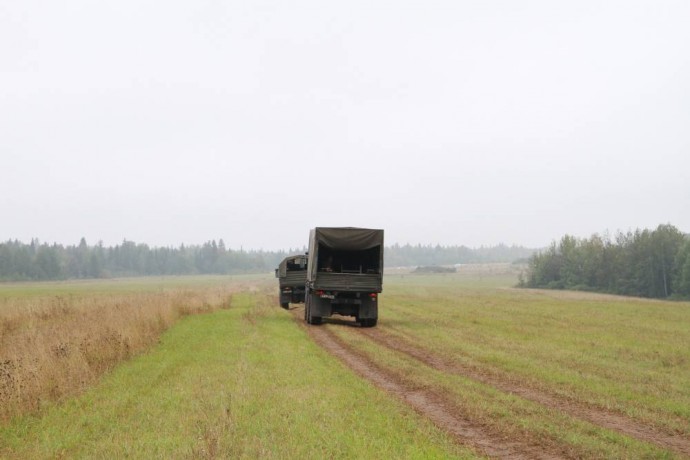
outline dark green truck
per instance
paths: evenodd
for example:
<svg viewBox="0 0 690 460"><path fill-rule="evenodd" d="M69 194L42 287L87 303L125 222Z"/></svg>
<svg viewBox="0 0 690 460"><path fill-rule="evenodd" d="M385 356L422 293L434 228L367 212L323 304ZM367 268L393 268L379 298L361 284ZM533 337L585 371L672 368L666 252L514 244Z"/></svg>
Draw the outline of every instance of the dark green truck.
<svg viewBox="0 0 690 460"><path fill-rule="evenodd" d="M305 298L305 320L310 324L321 324L323 317L329 317L335 313L345 316L352 316L364 327L374 327L378 322L378 294L382 292L383 270L383 230L349 227L317 227L310 231Z"/></svg>
<svg viewBox="0 0 690 460"><path fill-rule="evenodd" d="M307 256L304 254L285 257L274 272L279 281L279 301L281 308L289 309L289 303L304 303L305 299L305 289L307 274Z"/></svg>

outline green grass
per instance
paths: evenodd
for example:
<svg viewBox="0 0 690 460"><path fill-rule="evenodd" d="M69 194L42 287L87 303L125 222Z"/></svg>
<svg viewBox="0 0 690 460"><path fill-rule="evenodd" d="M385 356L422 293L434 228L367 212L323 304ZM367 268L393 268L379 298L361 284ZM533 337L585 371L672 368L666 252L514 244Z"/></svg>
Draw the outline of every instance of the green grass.
<svg viewBox="0 0 690 460"><path fill-rule="evenodd" d="M504 275L480 278L477 274L459 273L451 275L400 275L387 277L381 300L380 330L457 364L514 384L537 389L584 406L617 412L638 422L678 436L690 437L690 303L658 301L584 293L512 289L515 279ZM672 457L672 453L621 434L588 423L558 411L501 391L473 380L435 370L402 354L386 349L347 328L327 325L346 342L365 353L381 366L401 375L413 385L440 391L471 419L513 437L528 439L580 457Z"/></svg>
<svg viewBox="0 0 690 460"><path fill-rule="evenodd" d="M196 289L230 283L238 287L230 309L184 318L164 335L158 347L123 364L81 396L58 403L47 403L38 415L20 417L0 428L0 458L108 457L161 458L323 458L446 458L475 456L403 404L359 378L314 343L289 313L277 307L275 279L268 275L222 277L178 277L56 283L0 284L0 312L4 299L25 298L28 305L46 296L94 296L111 293L155 293L182 288ZM690 438L690 303L657 301L582 293L512 289L517 277L508 271L472 271L462 266L457 274L436 275L393 274L385 278L378 329L466 367L585 406L616 412L665 432ZM338 324L325 324L344 341L416 387L435 390L471 420L510 439L518 439L576 458L674 458L674 454L649 444L578 419L474 380L434 369L393 350L382 348L354 329Z"/></svg>
<svg viewBox="0 0 690 460"><path fill-rule="evenodd" d="M673 458L673 453L646 443L569 416L557 409L547 407L462 376L438 371L406 356L384 348L357 334L350 334L342 328L333 328L338 336L352 347L365 353L370 359L381 367L397 374L409 385L416 388L433 388L436 394L442 394L455 410L469 420L509 439L516 439L576 458Z"/></svg>
<svg viewBox="0 0 690 460"><path fill-rule="evenodd" d="M431 424L400 403L360 379L313 343L287 312L273 305L275 295L264 292L236 294L231 309L185 318L168 331L154 350L120 366L84 395L46 408L40 415L18 418L0 429L0 456L11 458L97 457L112 458L213 458L470 458L473 453L456 445Z"/></svg>
<svg viewBox="0 0 690 460"><path fill-rule="evenodd" d="M552 392L597 406L614 410L670 431L690 435L690 302L668 302L589 294L537 291L500 288L477 288L461 278L446 277L433 284L423 279L390 280L382 297L383 313L382 326L391 333L408 339L430 350L439 350L464 364L493 370Z"/></svg>

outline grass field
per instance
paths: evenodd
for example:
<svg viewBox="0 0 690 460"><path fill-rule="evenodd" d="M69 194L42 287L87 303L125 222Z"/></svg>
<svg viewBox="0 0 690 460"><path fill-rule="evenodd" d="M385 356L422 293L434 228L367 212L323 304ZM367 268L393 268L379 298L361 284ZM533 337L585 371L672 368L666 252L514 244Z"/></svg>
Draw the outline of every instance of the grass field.
<svg viewBox="0 0 690 460"><path fill-rule="evenodd" d="M146 350L155 344L161 333L183 316L229 307L233 292L245 290L257 277L243 277L232 279L213 277L159 278L122 280L16 284L0 284L0 403L0 420L19 414L40 409L43 404L76 394L89 386L103 374L121 362Z"/></svg>
<svg viewBox="0 0 690 460"><path fill-rule="evenodd" d="M378 327L370 329L358 328L347 319L334 319L319 327L305 327L300 319L301 307L288 313L277 306L275 280L269 276L225 278L182 278L0 286L0 319L20 316L21 306L39 311L57 296L74 300L73 308L87 309L84 304L113 296L155 305L154 299L184 293L206 314L178 317L149 352L132 353L125 361L71 396L43 403L32 411L5 422L0 429L0 457L23 458L115 456L193 458L197 457L378 458L459 458L513 451L527 458L540 451L547 457L586 458L690 458L690 303L654 301L575 292L513 289L516 274L502 269L462 267L458 274L434 275L389 274L385 280ZM398 395L394 387L430 398L478 433L474 439L463 437ZM323 340L330 340L397 386L373 379L326 351ZM507 446L502 452L483 447L492 443Z"/></svg>
<svg viewBox="0 0 690 460"><path fill-rule="evenodd" d="M623 413L640 420L690 437L690 302L669 302L574 292L510 289L505 288L500 279L494 287L475 288L471 278L466 281L459 277L447 282L420 277L409 277L403 280L391 280L387 285L385 330L394 335L409 339L425 348L437 350L464 365L525 382L578 401Z"/></svg>
<svg viewBox="0 0 690 460"><path fill-rule="evenodd" d="M183 319L163 336L161 343L152 351L120 366L84 395L44 409L40 415L17 418L0 429L0 456L23 458L75 457L136 458L370 458L470 458L473 453L457 445L425 419L357 377L309 340L304 329L298 326L289 314L275 306L274 287L259 284L258 288L235 295L231 308Z"/></svg>
<svg viewBox="0 0 690 460"><path fill-rule="evenodd" d="M354 350L364 353L381 368L399 375L412 386L431 387L459 412L496 432L537 444L558 454L573 457L664 457L678 454L649 442L667 436L678 441L686 450L690 436L690 304L654 301L571 292L521 290L508 287L501 276L479 280L473 274L389 277L382 300L386 313L375 333L354 333L350 328L329 326L337 336ZM611 428L600 421L618 415L616 421L633 432L639 428L651 427L649 439L641 441Z"/></svg>

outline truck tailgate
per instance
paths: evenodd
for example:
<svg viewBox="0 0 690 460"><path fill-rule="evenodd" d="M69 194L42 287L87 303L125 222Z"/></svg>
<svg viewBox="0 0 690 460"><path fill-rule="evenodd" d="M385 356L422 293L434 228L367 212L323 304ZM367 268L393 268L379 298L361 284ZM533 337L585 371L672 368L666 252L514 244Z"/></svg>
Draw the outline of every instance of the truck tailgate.
<svg viewBox="0 0 690 460"><path fill-rule="evenodd" d="M334 273L324 272L318 274L314 283L314 289L344 291L380 292L382 288L382 276L379 274L364 274Z"/></svg>
<svg viewBox="0 0 690 460"><path fill-rule="evenodd" d="M306 271L292 271L287 273L285 277L280 279L280 286L304 286L306 282Z"/></svg>

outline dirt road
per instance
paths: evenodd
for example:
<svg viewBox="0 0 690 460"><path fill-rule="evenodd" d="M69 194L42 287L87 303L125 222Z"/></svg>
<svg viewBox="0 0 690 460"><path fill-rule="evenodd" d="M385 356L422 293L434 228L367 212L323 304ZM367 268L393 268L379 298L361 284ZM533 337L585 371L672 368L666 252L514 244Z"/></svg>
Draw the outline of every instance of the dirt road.
<svg viewBox="0 0 690 460"><path fill-rule="evenodd" d="M364 355L346 344L331 331L335 327L347 327L348 333L358 334L382 347L401 353L438 371L461 376L477 381L506 393L512 394L588 422L673 451L690 459L690 439L665 433L624 416L563 398L475 368L464 367L445 358L441 355L422 348L408 341L388 334L384 328L361 328L331 319L334 324L306 328L313 340L364 378L400 399L457 439L462 444L472 446L479 453L498 458L569 458L577 455L552 445L536 445L507 438L488 427L479 425L468 418L435 388L416 388L405 382L404 378L390 370L380 368ZM303 309L298 308L291 310L296 320L302 325Z"/></svg>

